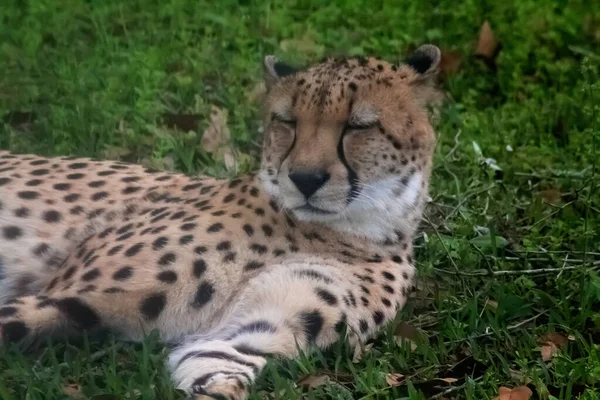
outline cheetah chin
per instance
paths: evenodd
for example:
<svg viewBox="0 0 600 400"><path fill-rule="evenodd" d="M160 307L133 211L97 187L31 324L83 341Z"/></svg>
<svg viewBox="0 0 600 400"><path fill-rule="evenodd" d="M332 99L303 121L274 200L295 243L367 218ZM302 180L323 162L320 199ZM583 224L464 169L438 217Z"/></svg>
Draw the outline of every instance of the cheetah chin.
<svg viewBox="0 0 600 400"><path fill-rule="evenodd" d="M403 63L395 65L372 58L329 59L305 69L295 69L269 56L264 59L267 91L264 116L265 133L260 173L226 181L153 171L128 163L77 158L49 158L0 152L0 333L3 343L15 342L24 346L34 345L48 336L76 335L106 327L130 340L142 340L148 332L157 328L163 341L173 344L169 362L175 385L195 396L244 400L269 355L295 357L299 349L324 348L340 339L341 334L355 346L364 342L395 316L407 298L414 274L411 244L426 200L435 138L427 110L440 99L433 85L440 60L439 48L425 44Z"/></svg>

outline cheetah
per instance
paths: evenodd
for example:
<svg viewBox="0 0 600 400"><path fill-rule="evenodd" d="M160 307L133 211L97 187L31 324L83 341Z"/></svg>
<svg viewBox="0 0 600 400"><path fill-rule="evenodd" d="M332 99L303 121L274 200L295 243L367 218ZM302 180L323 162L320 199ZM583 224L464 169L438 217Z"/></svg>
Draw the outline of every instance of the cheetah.
<svg viewBox="0 0 600 400"><path fill-rule="evenodd" d="M292 357L316 347L325 348L341 338L359 346L375 334L400 311L409 293L415 272L411 245L426 202L435 138L429 111L439 98L434 83L440 60L439 48L424 44L399 65L369 57L329 58L308 68L296 69L268 55L264 60L267 92L264 102L264 139L259 173L226 180L159 172L129 163L67 157L48 158L0 151L0 329L2 343L13 342L28 348L51 336L75 335L105 327L127 340L140 341L152 330L158 330L162 340L172 346L168 361L174 384L194 398L245 399L269 356Z"/></svg>

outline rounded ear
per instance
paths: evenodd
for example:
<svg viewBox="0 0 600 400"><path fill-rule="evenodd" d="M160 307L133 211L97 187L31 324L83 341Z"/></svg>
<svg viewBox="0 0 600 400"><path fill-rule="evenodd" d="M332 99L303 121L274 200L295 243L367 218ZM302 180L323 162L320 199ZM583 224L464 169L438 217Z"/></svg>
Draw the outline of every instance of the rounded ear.
<svg viewBox="0 0 600 400"><path fill-rule="evenodd" d="M419 74L424 75L428 75L437 73L441 58L441 51L436 45L427 44L419 47L409 56L405 63L413 69Z"/></svg>
<svg viewBox="0 0 600 400"><path fill-rule="evenodd" d="M264 59L264 67L266 75L266 80L267 88L269 88L282 78L296 73L297 69L285 63L278 61L276 57L272 55L267 55Z"/></svg>

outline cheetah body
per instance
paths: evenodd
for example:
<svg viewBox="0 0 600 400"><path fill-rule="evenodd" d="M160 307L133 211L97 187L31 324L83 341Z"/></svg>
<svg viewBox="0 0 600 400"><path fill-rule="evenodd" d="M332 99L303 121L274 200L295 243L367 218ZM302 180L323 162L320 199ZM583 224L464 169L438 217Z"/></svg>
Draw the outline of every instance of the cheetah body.
<svg viewBox="0 0 600 400"><path fill-rule="evenodd" d="M292 71L272 58L267 58L266 132L260 173L227 181L151 171L134 164L86 159L49 158L0 152L0 307L0 325L3 340L30 343L49 335L70 334L106 327L131 340L139 340L156 328L164 341L177 344L169 358L175 384L192 394L243 399L268 355L295 356L299 347L325 347L337 340L342 330L355 345L363 342L394 317L405 301L414 275L411 241L425 202L434 139L425 108L431 90L425 82L439 62L439 51L431 45L420 48L409 62L398 67L373 59L330 60L304 71Z"/></svg>

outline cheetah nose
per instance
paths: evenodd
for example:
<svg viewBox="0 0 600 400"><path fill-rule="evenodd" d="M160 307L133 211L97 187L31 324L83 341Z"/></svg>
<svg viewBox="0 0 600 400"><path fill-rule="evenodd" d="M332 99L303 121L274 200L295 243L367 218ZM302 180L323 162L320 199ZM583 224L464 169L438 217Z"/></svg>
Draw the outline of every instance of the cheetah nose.
<svg viewBox="0 0 600 400"><path fill-rule="evenodd" d="M313 171L299 170L291 172L288 176L302 194L308 199L312 195L320 188L325 184L330 177L330 174L324 171Z"/></svg>

